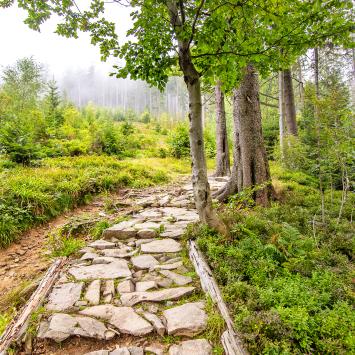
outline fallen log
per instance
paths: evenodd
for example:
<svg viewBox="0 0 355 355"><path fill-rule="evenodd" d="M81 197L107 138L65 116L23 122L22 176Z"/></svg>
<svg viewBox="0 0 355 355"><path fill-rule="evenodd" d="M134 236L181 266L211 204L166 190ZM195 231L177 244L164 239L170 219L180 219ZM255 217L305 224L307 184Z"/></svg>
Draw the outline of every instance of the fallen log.
<svg viewBox="0 0 355 355"><path fill-rule="evenodd" d="M221 341L227 355L245 355L249 353L244 349L241 341L234 329L233 323L226 305L222 297L221 292L205 259L194 241L190 240L189 243L189 257L193 264L196 271L200 278L202 287L205 292L208 293L212 300L217 306L227 326L227 330L222 334Z"/></svg>
<svg viewBox="0 0 355 355"><path fill-rule="evenodd" d="M66 258L59 258L52 264L39 284L39 285L26 304L20 312L7 327L0 338L0 355L5 355L12 343L20 341L27 329L31 314L38 309L38 308L43 302L48 293L52 287L65 263Z"/></svg>

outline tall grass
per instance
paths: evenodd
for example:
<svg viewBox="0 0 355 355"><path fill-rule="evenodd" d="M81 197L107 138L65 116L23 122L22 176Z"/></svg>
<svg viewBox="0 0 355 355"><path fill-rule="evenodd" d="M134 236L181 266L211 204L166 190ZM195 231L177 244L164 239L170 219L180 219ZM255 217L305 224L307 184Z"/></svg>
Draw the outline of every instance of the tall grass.
<svg viewBox="0 0 355 355"><path fill-rule="evenodd" d="M94 194L107 190L125 187L139 188L167 182L175 175L188 172L190 168L188 164L169 158L165 159L153 158L136 159L131 161L121 161L114 157L93 155L89 156L50 158L42 160L39 166L33 167L11 166L0 171L0 247L6 247L22 232L36 224L46 221L74 207L86 202Z"/></svg>

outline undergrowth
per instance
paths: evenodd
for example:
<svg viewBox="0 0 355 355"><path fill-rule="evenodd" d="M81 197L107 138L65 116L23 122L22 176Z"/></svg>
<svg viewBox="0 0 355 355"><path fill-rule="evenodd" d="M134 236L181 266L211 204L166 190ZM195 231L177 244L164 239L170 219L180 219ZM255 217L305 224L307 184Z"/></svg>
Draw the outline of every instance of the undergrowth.
<svg viewBox="0 0 355 355"><path fill-rule="evenodd" d="M274 166L272 170L277 181L280 200L268 208L260 208L238 202L230 204L220 213L231 228L231 239L226 239L203 226L196 226L189 231L189 237L196 238L199 246L206 255L221 288L225 299L234 318L235 326L242 336L251 354L349 354L355 352L355 339L353 331L355 324L355 315L352 307L354 296L352 285L353 271L352 261L354 248L353 229L351 218L353 201L349 200L344 209L343 217L338 224L337 220L341 191L326 192L326 222L322 223L320 217L320 198L313 179L305 174L289 172Z"/></svg>

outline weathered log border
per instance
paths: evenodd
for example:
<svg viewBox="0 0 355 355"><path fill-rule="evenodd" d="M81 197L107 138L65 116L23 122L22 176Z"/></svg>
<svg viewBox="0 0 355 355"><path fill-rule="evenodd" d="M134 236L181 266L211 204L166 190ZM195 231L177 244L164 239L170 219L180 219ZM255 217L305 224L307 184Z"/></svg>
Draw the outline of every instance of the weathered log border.
<svg viewBox="0 0 355 355"><path fill-rule="evenodd" d="M188 241L189 257L193 264L196 271L200 278L202 287L205 292L208 293L212 300L217 306L226 324L227 329L225 331L222 335L221 340L222 344L227 355L247 355L248 353L244 348L240 339L234 329L233 323L226 305L222 297L221 293L210 269L203 255L194 241L190 240Z"/></svg>
<svg viewBox="0 0 355 355"><path fill-rule="evenodd" d="M50 266L36 290L32 295L27 303L20 312L7 327L0 338L0 355L5 355L8 349L13 343L21 340L27 329L31 314L40 306L51 289L59 274L66 261L66 258L59 258Z"/></svg>

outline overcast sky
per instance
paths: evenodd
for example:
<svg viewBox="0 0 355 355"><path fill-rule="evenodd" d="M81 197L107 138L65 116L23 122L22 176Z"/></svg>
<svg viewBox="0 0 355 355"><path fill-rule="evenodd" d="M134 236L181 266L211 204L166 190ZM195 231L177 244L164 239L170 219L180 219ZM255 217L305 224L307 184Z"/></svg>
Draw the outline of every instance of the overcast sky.
<svg viewBox="0 0 355 355"><path fill-rule="evenodd" d="M59 79L64 72L69 69L86 68L94 64L98 72L101 71L109 72L111 66L100 61L99 48L91 45L89 35L84 33L77 39L69 39L61 37L54 33L56 24L56 18L51 19L42 25L40 33L30 29L23 22L26 17L26 12L14 6L7 9L0 9L0 31L1 35L0 40L1 49L0 62L0 71L5 66L13 64L18 59L24 57L32 56L48 68L48 74L53 74ZM117 31L121 39L124 39L126 31L130 26L131 22L129 17L130 9L114 4L108 4L107 17L119 24ZM83 0L78 2L79 3L88 2Z"/></svg>

